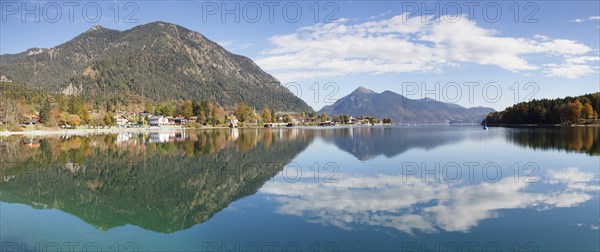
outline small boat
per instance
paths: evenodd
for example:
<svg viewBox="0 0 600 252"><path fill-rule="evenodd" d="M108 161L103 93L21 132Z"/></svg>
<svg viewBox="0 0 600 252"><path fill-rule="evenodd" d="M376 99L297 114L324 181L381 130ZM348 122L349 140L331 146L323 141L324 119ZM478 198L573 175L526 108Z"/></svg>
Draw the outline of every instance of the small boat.
<svg viewBox="0 0 600 252"><path fill-rule="evenodd" d="M488 117L484 118L483 126L483 130L488 130L487 122L487 118Z"/></svg>

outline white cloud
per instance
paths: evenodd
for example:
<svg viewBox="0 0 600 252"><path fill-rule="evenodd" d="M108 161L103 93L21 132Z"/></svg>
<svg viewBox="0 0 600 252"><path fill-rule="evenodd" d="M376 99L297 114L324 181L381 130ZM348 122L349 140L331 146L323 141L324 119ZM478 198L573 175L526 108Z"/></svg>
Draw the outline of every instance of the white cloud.
<svg viewBox="0 0 600 252"><path fill-rule="evenodd" d="M216 42L223 47L230 49L246 49L254 45L253 43L236 43L238 42L237 38L236 40L229 40Z"/></svg>
<svg viewBox="0 0 600 252"><path fill-rule="evenodd" d="M566 59L567 64L568 63L575 64L583 64L589 62L600 61L600 56L580 56L576 57L570 57Z"/></svg>
<svg viewBox="0 0 600 252"><path fill-rule="evenodd" d="M246 49L253 46L255 44L251 43L241 43L243 44L239 44L237 47L241 49Z"/></svg>
<svg viewBox="0 0 600 252"><path fill-rule="evenodd" d="M567 56L564 62L560 64L555 64L553 63L545 65L546 69L544 71L547 77L558 77L570 79L576 79L583 76L599 72L598 65L600 61L600 55L598 56Z"/></svg>
<svg viewBox="0 0 600 252"><path fill-rule="evenodd" d="M580 56L578 57L567 57L564 63L558 64L551 63L545 65L546 69L544 71L547 77L559 77L571 79L576 79L582 76L600 72L597 66L600 61L600 57L596 56Z"/></svg>
<svg viewBox="0 0 600 252"><path fill-rule="evenodd" d="M429 17L413 16L402 14L385 19L354 24L349 24L348 19L341 19L337 22L303 27L293 33L273 36L268 41L275 47L263 52L265 56L256 60L257 64L272 73L284 82L310 78L340 76L357 74L406 73L404 72L436 73L448 67L455 67L462 63L471 63L496 66L509 71L518 72L537 70L545 66L547 75L577 77L592 73L584 69L564 71L577 73L569 75L562 74L563 63L560 58L583 56L591 51L590 47L573 40L555 39L542 35L535 35L531 38L524 38L501 36L498 31L482 28L477 23L469 21L467 17L442 17L440 22L436 22ZM559 61L536 65L529 62L527 57L539 55L560 59ZM447 22L453 18L455 22ZM584 68L578 65L574 68Z"/></svg>
<svg viewBox="0 0 600 252"><path fill-rule="evenodd" d="M548 183L566 185L559 189L552 190L548 189L542 193L531 192L529 187L532 183L515 183L512 177L503 179L495 183L484 183L470 185L423 182L420 178L384 175L379 175L368 177L346 174L339 174L339 183L323 183L305 182L295 183L275 182L266 184L259 190L278 203L277 211L282 214L298 216L311 222L334 226L348 230L352 229L357 225L363 225L392 228L408 233L418 231L431 233L439 230L465 232L478 225L482 220L499 217L501 209L515 209L532 208L543 210L559 207L572 207L590 200L593 196L588 192L595 192L592 187L582 188L576 185L594 186L589 183L595 179L593 174L582 172L577 168L569 168L562 170L548 172L547 179Z"/></svg>
<svg viewBox="0 0 600 252"><path fill-rule="evenodd" d="M576 55L581 55L589 52L593 49L587 46L572 40L556 39L551 41L545 42L538 44L543 48L540 48L540 52L549 53L557 55L563 55L567 56Z"/></svg>
<svg viewBox="0 0 600 252"><path fill-rule="evenodd" d="M582 76L588 75L595 72L591 66L578 64L571 64L565 63L567 64L547 64L546 67L547 67L544 71L547 77L560 77L570 79L576 79Z"/></svg>
<svg viewBox="0 0 600 252"><path fill-rule="evenodd" d="M577 18L573 20L572 21L572 22L579 23L581 23L585 21L584 19Z"/></svg>
<svg viewBox="0 0 600 252"><path fill-rule="evenodd" d="M591 16L590 15L589 20L600 20L600 16Z"/></svg>
<svg viewBox="0 0 600 252"><path fill-rule="evenodd" d="M463 25L457 25L445 23L433 24L431 32L420 37L424 40L434 42L437 48L443 48L446 53L446 58L463 62L475 61L481 64L495 64L501 67L511 70L515 70L519 69L528 70L535 69L535 67L531 66L525 61L517 56L519 53L513 53L513 49L522 50L528 50L520 46L520 42L516 40L508 38L495 38L493 35L494 31L486 30L478 27L472 23L466 23ZM507 47L503 49L497 47L499 41L495 40L502 40Z"/></svg>
<svg viewBox="0 0 600 252"><path fill-rule="evenodd" d="M565 169L559 170L550 170L548 175L550 184L557 184L562 183L567 185L567 188L579 190L584 191L596 191L600 190L600 186L588 183L598 180L593 173L582 172L579 168L575 167L570 167Z"/></svg>
<svg viewBox="0 0 600 252"><path fill-rule="evenodd" d="M234 41L230 40L226 40L228 41L222 41L216 42L223 47L227 47L233 45Z"/></svg>
<svg viewBox="0 0 600 252"><path fill-rule="evenodd" d="M388 10L388 11L381 13L380 14L369 17L369 19L374 19L386 16L391 13L391 10Z"/></svg>
<svg viewBox="0 0 600 252"><path fill-rule="evenodd" d="M534 39L542 41L549 41L550 39L550 37L543 35L537 34L533 36Z"/></svg>
<svg viewBox="0 0 600 252"><path fill-rule="evenodd" d="M588 173L580 171L578 167L570 167L565 169L559 170L550 170L548 174L550 184L564 183L585 182L593 181L594 177L594 173Z"/></svg>

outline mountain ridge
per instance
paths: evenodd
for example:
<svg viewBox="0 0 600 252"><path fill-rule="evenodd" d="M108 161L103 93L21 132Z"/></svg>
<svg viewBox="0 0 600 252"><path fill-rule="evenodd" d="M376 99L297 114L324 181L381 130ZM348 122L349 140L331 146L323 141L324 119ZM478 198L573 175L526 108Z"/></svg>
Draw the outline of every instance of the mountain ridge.
<svg viewBox="0 0 600 252"><path fill-rule="evenodd" d="M177 25L161 21L156 21L121 31L106 28L96 25L68 41L34 55L28 55L29 50L20 54L2 55L0 62L0 74L29 85L57 92L76 89L78 93L99 100L112 100L143 99L163 101L189 99L213 101L223 106L232 106L241 102L259 108L265 106L281 111L313 111L311 107L284 87L276 78L265 72L249 58L229 52L221 46L199 33Z"/></svg>
<svg viewBox="0 0 600 252"><path fill-rule="evenodd" d="M380 93L367 89L361 86L348 95L341 98L333 104L321 108L317 113L327 113L328 115L339 114L347 114L353 116L370 115L380 118L390 118L396 123L444 123L448 122L455 123L479 123L488 114L495 111L493 108L480 107L466 108L457 104L441 102L430 98L416 99L411 99L391 91L387 90Z"/></svg>

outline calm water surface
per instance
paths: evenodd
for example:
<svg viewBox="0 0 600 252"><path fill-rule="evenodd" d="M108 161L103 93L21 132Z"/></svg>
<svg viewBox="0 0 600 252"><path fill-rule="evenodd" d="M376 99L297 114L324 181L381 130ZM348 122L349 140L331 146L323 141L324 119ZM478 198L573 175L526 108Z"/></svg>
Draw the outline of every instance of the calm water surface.
<svg viewBox="0 0 600 252"><path fill-rule="evenodd" d="M494 128L484 131L479 127L457 126L424 126L417 127L241 129L220 130L147 132L143 134L95 135L90 136L12 137L0 139L1 174L0 187L0 237L3 251L375 251L600 251L600 128L569 128L523 129Z"/></svg>

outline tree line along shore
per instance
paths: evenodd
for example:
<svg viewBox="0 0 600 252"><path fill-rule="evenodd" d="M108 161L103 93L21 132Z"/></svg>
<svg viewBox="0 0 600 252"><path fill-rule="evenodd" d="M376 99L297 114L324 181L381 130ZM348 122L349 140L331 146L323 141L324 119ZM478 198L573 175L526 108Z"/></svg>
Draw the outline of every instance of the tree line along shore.
<svg viewBox="0 0 600 252"><path fill-rule="evenodd" d="M256 127L291 124L296 125L333 125L358 124L362 125L391 124L391 120L387 117L380 120L369 115L354 117L346 114L329 116L325 113L319 114L313 111L300 112L272 111L267 104L260 108L252 107L242 102L230 107L223 107L214 101L196 100L175 100L156 102L143 97L135 97L131 99L98 100L80 95L69 95L60 93L39 91L35 92L29 92L1 85L3 98L0 102L0 131L19 132L24 130L53 131L62 132L66 129L93 130L106 130L112 128L141 128L155 125L151 122L159 117L161 121L160 126L182 128L194 128L243 127L252 126Z"/></svg>
<svg viewBox="0 0 600 252"><path fill-rule="evenodd" d="M598 112L600 109L600 93L593 93L575 97L569 97L554 99L547 99L533 100L516 104L502 111L490 113L482 122L483 125L496 126L538 126L561 125L596 125L600 124Z"/></svg>

